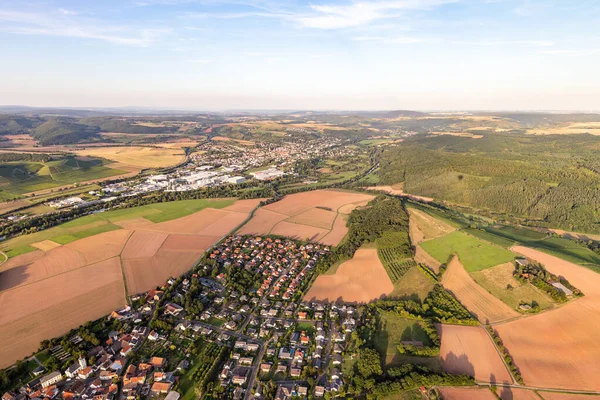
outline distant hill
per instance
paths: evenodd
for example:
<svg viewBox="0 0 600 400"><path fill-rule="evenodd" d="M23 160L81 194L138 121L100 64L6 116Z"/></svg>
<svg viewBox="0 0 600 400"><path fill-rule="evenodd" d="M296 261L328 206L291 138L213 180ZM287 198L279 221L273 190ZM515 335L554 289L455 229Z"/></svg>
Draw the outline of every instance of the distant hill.
<svg viewBox="0 0 600 400"><path fill-rule="evenodd" d="M22 134L29 133L30 130L36 127L44 122L44 120L40 118L36 117L29 117L18 115L10 115L12 114L4 115L0 115L0 135L17 134Z"/></svg>
<svg viewBox="0 0 600 400"><path fill-rule="evenodd" d="M131 133L134 134L146 134L169 133L177 130L177 128L170 127L159 123L154 126L145 125L137 123L135 119L121 118L88 118L81 120L81 122L91 126L96 126L103 132Z"/></svg>
<svg viewBox="0 0 600 400"><path fill-rule="evenodd" d="M39 141L40 145L57 145L72 144L101 138L98 134L99 128L78 123L76 120L69 118L52 118L38 126L32 132L32 136Z"/></svg>
<svg viewBox="0 0 600 400"><path fill-rule="evenodd" d="M420 117L429 115L426 113L416 111L406 110L397 110L393 111L390 111L384 114L384 118L390 118L409 117L413 118L416 117Z"/></svg>

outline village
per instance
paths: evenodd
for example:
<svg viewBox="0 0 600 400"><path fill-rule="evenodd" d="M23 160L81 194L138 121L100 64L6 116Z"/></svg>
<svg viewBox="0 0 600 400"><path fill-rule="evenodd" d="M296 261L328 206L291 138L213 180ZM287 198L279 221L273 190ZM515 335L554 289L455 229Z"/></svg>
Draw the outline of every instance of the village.
<svg viewBox="0 0 600 400"><path fill-rule="evenodd" d="M360 312L352 306L301 301L314 273L317 260L328 253L328 246L270 237L230 236L207 253L201 262L187 274L177 279L173 278L157 289L131 297L131 304L116 310L100 322L104 329L93 334L88 331L83 334L72 333L59 340L52 340L48 350L55 362L65 368L49 370L40 365L35 372L36 378L17 390L3 394L2 400L53 399L135 400L145 398L149 399L186 400L198 398L264 399L321 398L339 392L345 384L341 366L344 361L345 345L355 330Z"/></svg>

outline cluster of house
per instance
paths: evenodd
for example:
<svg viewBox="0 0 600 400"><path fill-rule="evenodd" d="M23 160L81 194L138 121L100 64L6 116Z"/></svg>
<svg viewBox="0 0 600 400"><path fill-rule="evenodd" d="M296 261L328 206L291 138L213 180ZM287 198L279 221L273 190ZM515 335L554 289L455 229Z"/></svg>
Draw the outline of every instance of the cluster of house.
<svg viewBox="0 0 600 400"><path fill-rule="evenodd" d="M250 376L255 359L260 348L260 344L257 342L251 342L244 340L238 340L234 342L232 358L225 363L218 377L222 385L225 386L231 384L239 386L246 384Z"/></svg>
<svg viewBox="0 0 600 400"><path fill-rule="evenodd" d="M63 371L54 371L40 376L20 388L17 393L8 393L5 400L34 399L44 399L49 400L61 398L65 400L78 399L114 400L119 387L113 382L125 372L125 379L138 377L137 371L127 366L128 357L132 351L140 346L147 334L147 326L135 326L130 332L124 333L113 331L108 334L108 339L102 344L89 349L84 356L80 356L77 360ZM154 359L153 368L159 368ZM153 391L155 387L148 387L148 392ZM59 354L60 350L53 350L53 354ZM152 372L152 368L145 368L148 372Z"/></svg>
<svg viewBox="0 0 600 400"><path fill-rule="evenodd" d="M243 268L262 275L264 279L260 288L255 293L261 297L267 292L270 298L280 298L284 300L290 300L314 268L317 259L329 251L327 246L316 244L299 245L292 241L272 238L232 236L211 252L210 257L215 260L221 265L226 267Z"/></svg>
<svg viewBox="0 0 600 400"><path fill-rule="evenodd" d="M279 144L258 142L251 146L239 144L234 141L216 141L207 142L199 146L198 151L192 157L197 164L218 165L234 168L239 171L246 170L262 166L268 163L272 163L276 165L285 165L293 161L312 158L316 156L331 156L345 149L340 146L341 140L337 138L319 138L307 140L305 136L302 140L291 140Z"/></svg>

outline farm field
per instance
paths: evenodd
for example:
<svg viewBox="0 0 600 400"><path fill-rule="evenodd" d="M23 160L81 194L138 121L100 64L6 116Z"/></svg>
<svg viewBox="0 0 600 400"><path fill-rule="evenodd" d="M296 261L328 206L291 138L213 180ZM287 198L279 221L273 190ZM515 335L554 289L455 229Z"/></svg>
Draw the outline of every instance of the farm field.
<svg viewBox="0 0 600 400"><path fill-rule="evenodd" d="M86 149L82 149L75 151L78 155L104 158L124 165L128 165L137 168L158 168L172 166L184 161L185 157L183 150L175 148L149 147L117 146L108 146L104 147L90 147Z"/></svg>
<svg viewBox="0 0 600 400"><path fill-rule="evenodd" d="M0 339L12 345L0 349L0 367L4 367L35 350L41 340L59 335L76 326L100 317L125 304L125 295L145 291L163 283L171 276L177 276L189 269L210 246L241 223L258 204L260 199L238 201L228 199L215 201L199 200L156 204L157 208L142 207L116 211L93 215L86 221L72 220L64 230L75 229L84 232L103 227L115 227L114 230L99 233L61 245L55 240L48 239L40 240L39 234L33 234L32 251L10 258L0 266L0 308L7 310L0 317ZM109 221L126 224L128 216L138 221L138 229L123 229ZM141 215L154 217L161 222L155 223L149 220L140 225ZM222 209L207 208L212 205L218 206ZM23 242L27 236L15 238ZM178 216L182 217L168 220L164 219ZM51 232L53 228L40 233Z"/></svg>
<svg viewBox="0 0 600 400"><path fill-rule="evenodd" d="M365 188L368 190L385 192L392 195L405 196L412 199L420 201L428 202L432 202L434 200L433 198L415 195L409 194L405 192L400 188L395 188L392 186L373 186Z"/></svg>
<svg viewBox="0 0 600 400"><path fill-rule="evenodd" d="M364 303L384 297L393 291L393 285L378 257L377 250L373 248L362 248L357 250L353 258L341 264L334 275L319 275L304 297L305 300L338 301Z"/></svg>
<svg viewBox="0 0 600 400"><path fill-rule="evenodd" d="M409 207L407 210L410 216L410 223L415 225L422 234L422 239L416 242L412 241L413 244L417 244L422 241L446 235L456 230L456 228L447 224L439 219L435 218L428 214L414 208Z"/></svg>
<svg viewBox="0 0 600 400"><path fill-rule="evenodd" d="M17 198L24 194L35 192L37 195L41 191L52 189L76 183L115 177L127 172L116 168L98 158L76 157L72 156L45 162L7 162L0 164L0 199L6 199Z"/></svg>
<svg viewBox="0 0 600 400"><path fill-rule="evenodd" d="M140 225L162 222L183 217L197 212L209 207L213 209L219 209L231 206L240 208L240 204L250 204L245 200L239 202L234 206L235 199L198 199L154 204L138 207L115 210L90 215L70 221L55 227L28 235L20 236L0 243L0 251L4 251L10 257L36 250L32 244L48 240L63 244L94 235L123 228L128 229L134 229Z"/></svg>
<svg viewBox="0 0 600 400"><path fill-rule="evenodd" d="M494 326L516 363L526 384L535 386L568 389L600 390L600 382L596 379L600 374L600 365L597 361L600 356L600 345L597 339L597 333L600 328L600 275L588 269L533 249L517 246L513 250L543 264L552 273L563 276L582 291L585 295L558 308L530 317ZM539 332L548 332L544 335L539 335Z"/></svg>
<svg viewBox="0 0 600 400"><path fill-rule="evenodd" d="M353 192L336 190L318 190L288 195L281 200L260 208L254 215L252 219L237 231L242 234L273 234L292 237L299 239L308 239L334 246L339 244L347 232L345 216L351 208L362 205L374 198L374 196Z"/></svg>
<svg viewBox="0 0 600 400"><path fill-rule="evenodd" d="M536 392L532 390L515 388L507 387L498 387L496 391L501 400L540 400L541 398Z"/></svg>
<svg viewBox="0 0 600 400"><path fill-rule="evenodd" d="M512 379L491 339L482 327L439 324L437 326L441 341L440 355L443 367L448 373L467 374L482 382L512 383Z"/></svg>
<svg viewBox="0 0 600 400"><path fill-rule="evenodd" d="M461 387L440 387L439 390L442 395L444 400L462 400L466 399L475 400L495 400L496 398L492 392L487 388Z"/></svg>
<svg viewBox="0 0 600 400"><path fill-rule="evenodd" d="M378 255L392 282L395 283L402 278L405 273L408 272L411 268L416 266L416 263L411 258L407 258L402 249L394 248L386 248L384 249L378 249Z"/></svg>
<svg viewBox="0 0 600 400"><path fill-rule="evenodd" d="M382 312L380 315L381 320L373 340L376 349L382 356L385 366L393 366L402 364L404 356L399 353L398 348L402 341L421 341L426 346L431 346L430 339L417 320L407 319L390 312ZM422 358L426 360L434 357L412 357L415 358Z"/></svg>
<svg viewBox="0 0 600 400"><path fill-rule="evenodd" d="M459 231L455 231L447 235L438 238L423 242L420 245L425 251L441 263L446 263L453 254L457 254L467 271L472 272L482 270L507 262L514 260L514 254L503 248L491 244Z"/></svg>
<svg viewBox="0 0 600 400"><path fill-rule="evenodd" d="M441 263L437 260L424 251L420 245L415 246L415 251L414 260L418 263L423 264L430 268L436 273L438 273L441 266Z"/></svg>
<svg viewBox="0 0 600 400"><path fill-rule="evenodd" d="M531 304L533 302L537 303L541 310L547 309L553 306L553 302L549 296L537 289L529 283L523 284L513 277L514 263L506 263L481 271L477 271L470 274L476 283L514 309L518 308L520 304L524 303ZM510 290L506 287L510 285Z"/></svg>
<svg viewBox="0 0 600 400"><path fill-rule="evenodd" d="M419 267L413 265L402 277L402 278L395 282L393 291L387 296L391 298L411 298L418 299L422 302L432 290L435 284L432 278L428 277Z"/></svg>
<svg viewBox="0 0 600 400"><path fill-rule="evenodd" d="M448 265L447 269L442 278L442 282L443 286L452 292L457 298L470 312L474 314L481 323L496 323L521 316L518 312L508 306L476 283L467 272L455 255Z"/></svg>
<svg viewBox="0 0 600 400"><path fill-rule="evenodd" d="M545 400L600 400L600 395L575 394L566 393L546 392L541 391L537 393L539 393L541 397ZM519 400L516 397L515 400Z"/></svg>

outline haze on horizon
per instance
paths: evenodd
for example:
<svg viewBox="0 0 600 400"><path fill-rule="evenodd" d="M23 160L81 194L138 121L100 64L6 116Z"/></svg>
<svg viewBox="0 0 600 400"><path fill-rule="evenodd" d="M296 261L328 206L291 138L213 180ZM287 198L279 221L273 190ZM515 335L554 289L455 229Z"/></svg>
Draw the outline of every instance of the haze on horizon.
<svg viewBox="0 0 600 400"><path fill-rule="evenodd" d="M596 71L600 62L600 0L354 0L108 0L104 1L42 0L19 2L0 0L0 103L32 106L113 107L133 106L178 109L364 109L481 110L600 110L600 78Z"/></svg>

